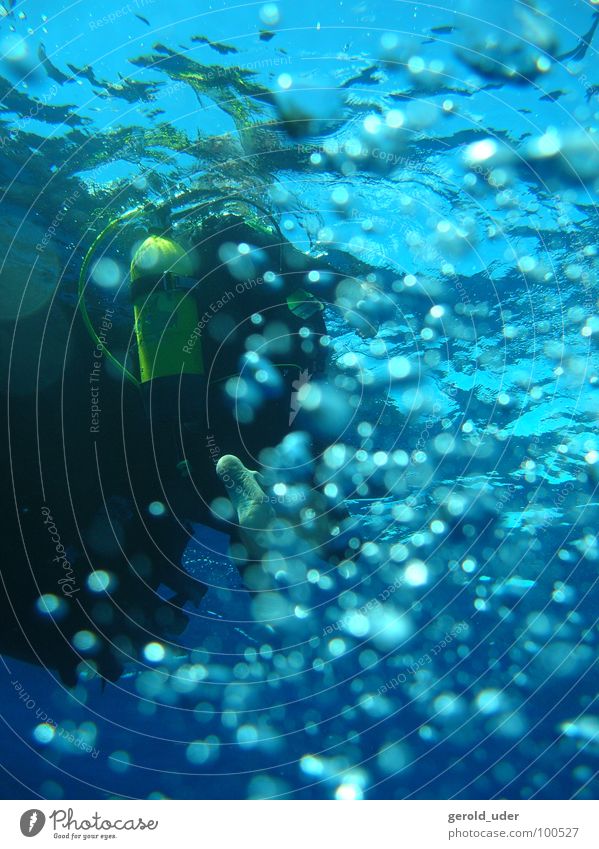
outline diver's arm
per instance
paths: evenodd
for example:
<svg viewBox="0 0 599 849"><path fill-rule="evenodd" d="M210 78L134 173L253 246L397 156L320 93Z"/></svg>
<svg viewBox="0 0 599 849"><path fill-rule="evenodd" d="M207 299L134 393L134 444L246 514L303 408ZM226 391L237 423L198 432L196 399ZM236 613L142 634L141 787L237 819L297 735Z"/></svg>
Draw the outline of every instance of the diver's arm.
<svg viewBox="0 0 599 849"><path fill-rule="evenodd" d="M369 337L376 335L381 322L387 318L392 302L384 295L386 279L393 276L390 269L373 267L337 248L329 248L326 254L316 256L302 252L290 243L284 250L285 272L283 276L286 295L290 298L296 297L298 292L317 299L327 305L339 309L348 323L362 336Z"/></svg>

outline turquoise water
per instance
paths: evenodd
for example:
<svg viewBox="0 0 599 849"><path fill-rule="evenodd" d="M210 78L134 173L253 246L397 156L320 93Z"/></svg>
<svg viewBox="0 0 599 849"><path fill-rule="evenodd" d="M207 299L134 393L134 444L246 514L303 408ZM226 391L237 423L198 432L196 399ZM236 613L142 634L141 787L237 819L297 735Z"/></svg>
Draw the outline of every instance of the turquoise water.
<svg viewBox="0 0 599 849"><path fill-rule="evenodd" d="M597 791L597 469L597 197L599 174L595 3L508 2L496 10L465 0L443 5L404 2L208 3L47 3L3 3L0 30L2 237L2 394L9 449L2 472L10 487L3 615L16 615L42 661L26 662L8 628L2 647L3 795L18 798L593 798ZM262 487L286 525L261 554L266 583L244 588L222 522L233 516L223 488L196 516L174 588L152 549L134 550L133 566L116 544L135 512L126 489L111 488L109 446L88 436L95 420L116 451L128 398L122 368L100 356L101 411L92 422L87 377L96 363L77 308L79 274L87 252L110 222L146 202L156 204L102 239L93 252L84 294L93 326L122 367L138 367L126 269L154 218L186 237L218 199L236 197L260 204L290 243L309 257L301 284L325 301L327 375L309 376L296 425L254 458L264 472ZM279 384L268 350L254 375L223 382L242 428L253 424ZM318 515L335 506L347 510L330 545L307 551L300 546L317 536L301 504L319 490ZM115 644L128 661L107 682L97 653L101 642ZM168 497L140 501L140 511L159 522ZM210 430L222 453L235 453L216 416ZM64 564L46 565L58 544L73 567L72 583ZM193 596L186 575L210 585L203 600ZM101 620L105 593L123 614ZM232 280L259 279L259 262ZM327 273L340 282L323 296ZM72 646L80 661L70 681ZM143 413L129 427L145 428Z"/></svg>

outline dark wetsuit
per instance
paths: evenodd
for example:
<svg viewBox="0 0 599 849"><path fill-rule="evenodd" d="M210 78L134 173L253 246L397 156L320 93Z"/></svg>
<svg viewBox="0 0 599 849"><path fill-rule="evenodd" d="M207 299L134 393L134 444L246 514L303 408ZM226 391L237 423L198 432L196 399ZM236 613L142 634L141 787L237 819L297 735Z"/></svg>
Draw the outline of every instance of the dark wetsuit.
<svg viewBox="0 0 599 849"><path fill-rule="evenodd" d="M23 393L19 386L19 359L13 363L10 408L2 395L3 421L8 423L10 450L3 439L2 477L11 488L10 501L2 517L4 554L1 563L0 612L2 619L2 651L59 669L64 679L72 682L79 657L72 641L76 633L87 629L99 635L97 648L85 656L97 663L105 677L117 677L126 661L137 656L146 642L178 633L185 625L187 617L181 610L164 602L155 592L162 581L181 592L183 577L170 563L178 564L189 535L172 516L153 516L147 508L152 501L164 500L152 456L151 434L138 390L109 376L104 361L99 382L99 419L91 416L90 375L97 360L94 346L77 314L71 327L67 308L56 301L40 320L20 320L15 329L17 347L22 339L35 362L45 362L56 350L55 379L46 386ZM87 580L94 569L111 572L118 582L109 594L91 592ZM40 613L35 602L44 593L58 598L61 607L51 616ZM189 597L194 588L187 580L184 590ZM45 334L39 329L47 317Z"/></svg>

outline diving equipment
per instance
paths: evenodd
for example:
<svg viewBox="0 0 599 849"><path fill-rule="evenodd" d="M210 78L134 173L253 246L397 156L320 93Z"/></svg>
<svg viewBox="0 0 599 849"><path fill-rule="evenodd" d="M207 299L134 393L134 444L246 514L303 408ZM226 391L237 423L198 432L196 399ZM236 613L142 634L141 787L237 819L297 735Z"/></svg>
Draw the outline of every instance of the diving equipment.
<svg viewBox="0 0 599 849"><path fill-rule="evenodd" d="M195 269L192 257L178 244L170 239L151 235L139 247L132 261L130 270L131 298L134 307L135 329L138 347L141 380L142 384L153 380L184 375L202 375L204 371L201 345L187 346L188 342L199 322L196 300L184 287L178 285L180 279L192 277Z"/></svg>

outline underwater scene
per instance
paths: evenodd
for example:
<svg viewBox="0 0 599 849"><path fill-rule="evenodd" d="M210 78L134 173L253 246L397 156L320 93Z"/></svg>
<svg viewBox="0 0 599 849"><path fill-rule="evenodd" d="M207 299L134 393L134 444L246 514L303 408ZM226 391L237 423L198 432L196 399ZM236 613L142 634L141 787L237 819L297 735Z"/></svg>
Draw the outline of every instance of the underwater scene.
<svg viewBox="0 0 599 849"><path fill-rule="evenodd" d="M599 0L453 0L448 4L386 0L235 2L231 0L3 0L0 4L0 345L4 506L0 598L1 799L312 799L333 800L596 799L599 764L598 600L599 339Z"/></svg>

